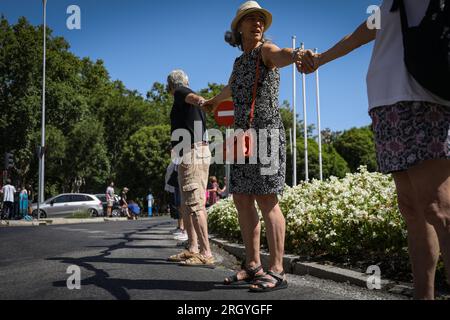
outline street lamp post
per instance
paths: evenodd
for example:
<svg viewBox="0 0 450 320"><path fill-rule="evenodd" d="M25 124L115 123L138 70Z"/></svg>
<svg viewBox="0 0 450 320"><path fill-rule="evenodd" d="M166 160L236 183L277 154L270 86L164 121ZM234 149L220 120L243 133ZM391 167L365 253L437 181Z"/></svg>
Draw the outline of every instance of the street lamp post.
<svg viewBox="0 0 450 320"><path fill-rule="evenodd" d="M45 130L46 100L45 102L46 94L46 10L47 0L43 0L43 69L42 92L42 121L41 142L41 146L39 150L39 170L38 203L37 212L38 210L38 221L40 218L40 213L39 204L44 202L45 178Z"/></svg>

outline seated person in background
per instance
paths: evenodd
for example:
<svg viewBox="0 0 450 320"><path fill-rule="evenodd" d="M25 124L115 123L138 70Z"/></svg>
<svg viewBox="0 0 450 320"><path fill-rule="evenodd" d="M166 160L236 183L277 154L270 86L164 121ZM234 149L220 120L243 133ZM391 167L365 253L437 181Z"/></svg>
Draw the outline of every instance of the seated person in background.
<svg viewBox="0 0 450 320"><path fill-rule="evenodd" d="M133 220L137 220L141 212L141 210L137 203L133 201L130 201L128 205L129 212L131 213L132 217Z"/></svg>

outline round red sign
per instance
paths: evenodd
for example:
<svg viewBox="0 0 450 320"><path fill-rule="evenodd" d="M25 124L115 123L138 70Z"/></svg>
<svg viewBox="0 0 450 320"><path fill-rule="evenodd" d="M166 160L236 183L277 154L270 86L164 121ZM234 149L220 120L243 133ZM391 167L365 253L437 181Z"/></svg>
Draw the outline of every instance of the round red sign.
<svg viewBox="0 0 450 320"><path fill-rule="evenodd" d="M221 102L218 106L215 111L215 120L218 125L223 126L230 127L234 125L234 106L233 101L229 100L226 100Z"/></svg>

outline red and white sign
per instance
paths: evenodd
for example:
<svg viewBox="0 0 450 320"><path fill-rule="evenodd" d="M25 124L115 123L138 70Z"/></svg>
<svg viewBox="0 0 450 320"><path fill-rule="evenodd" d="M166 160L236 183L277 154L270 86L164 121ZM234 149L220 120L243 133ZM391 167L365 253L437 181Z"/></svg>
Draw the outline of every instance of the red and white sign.
<svg viewBox="0 0 450 320"><path fill-rule="evenodd" d="M217 124L221 126L230 127L234 125L234 105L232 100L226 100L221 102L218 106L215 111L215 120Z"/></svg>

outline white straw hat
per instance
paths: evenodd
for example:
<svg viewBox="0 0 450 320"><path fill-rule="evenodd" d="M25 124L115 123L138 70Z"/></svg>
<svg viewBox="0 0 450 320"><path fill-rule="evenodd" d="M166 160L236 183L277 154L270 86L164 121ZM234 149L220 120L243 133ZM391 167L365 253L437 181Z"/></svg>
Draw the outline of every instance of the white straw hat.
<svg viewBox="0 0 450 320"><path fill-rule="evenodd" d="M246 15L254 12L258 12L262 13L265 17L265 30L268 30L272 23L272 15L268 10L264 9L255 1L248 1L246 2L240 6L233 21L231 25L231 28L234 32L236 29L238 24L242 18Z"/></svg>

